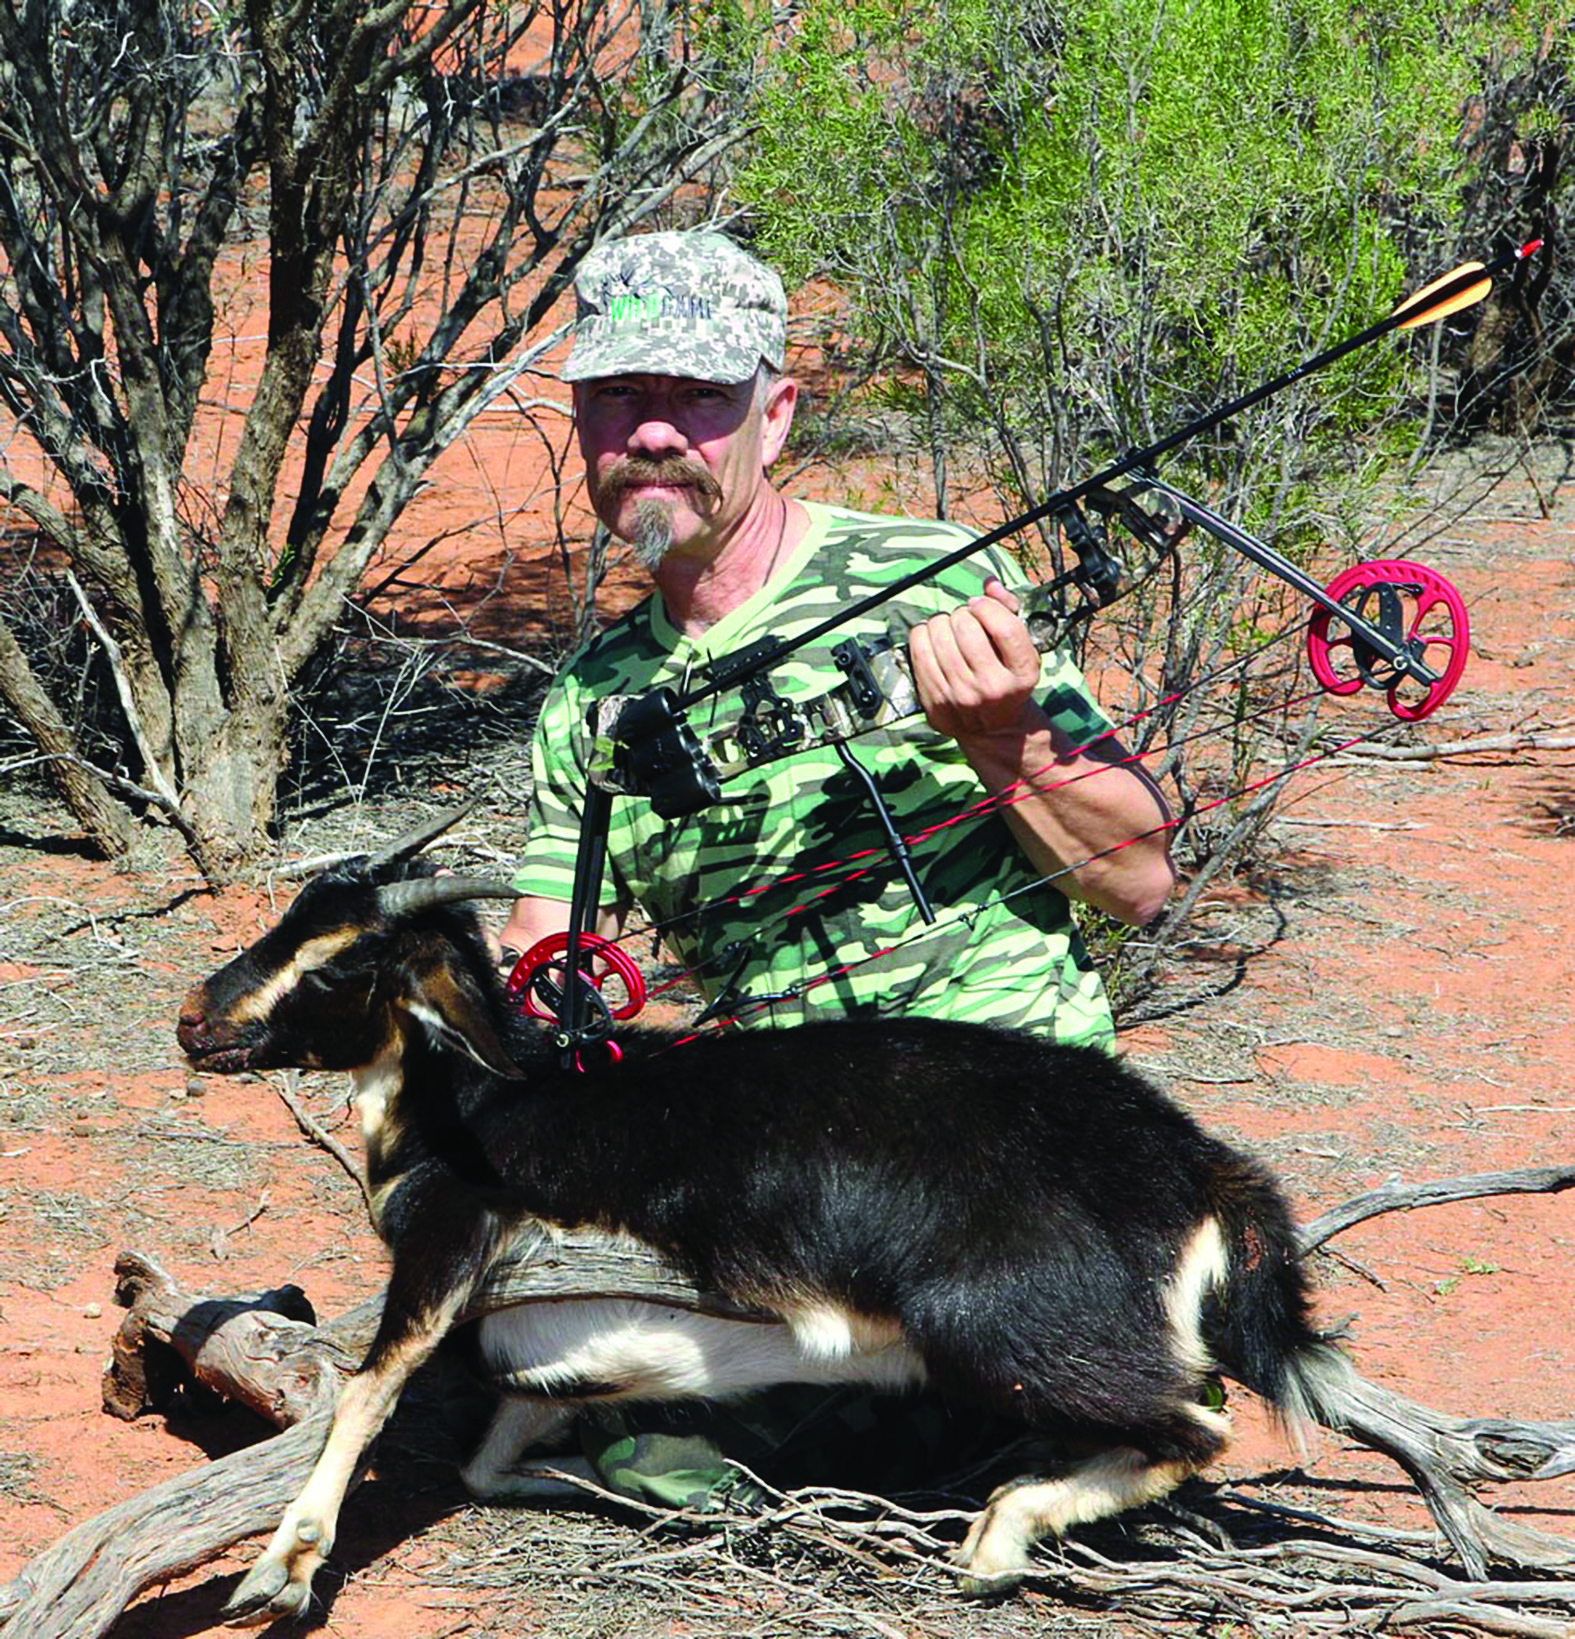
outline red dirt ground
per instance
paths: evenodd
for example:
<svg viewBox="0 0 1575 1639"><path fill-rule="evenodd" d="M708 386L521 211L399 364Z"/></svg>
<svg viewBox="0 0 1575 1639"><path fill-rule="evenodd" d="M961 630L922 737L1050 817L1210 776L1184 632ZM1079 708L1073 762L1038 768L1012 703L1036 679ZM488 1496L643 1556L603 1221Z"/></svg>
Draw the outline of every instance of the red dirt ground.
<svg viewBox="0 0 1575 1639"><path fill-rule="evenodd" d="M0 817L0 1087L0 1579L83 1517L195 1463L254 1432L241 1416L121 1424L99 1411L99 1379L116 1322L109 1267L123 1245L155 1255L192 1291L241 1292L295 1280L328 1315L374 1292L384 1265L352 1184L298 1129L265 1082L188 1079L173 1038L182 989L269 923L267 891L210 896L174 854L143 853L137 869L115 872L64 848L46 803ZM1199 916L1200 949L1171 965L1154 1017L1125 1036L1124 1048L1202 1116L1266 1154L1308 1216L1394 1176L1414 1180L1568 1160L1575 1151L1575 1048L1568 1001L1575 984L1575 752L1514 750L1400 765L1348 757L1298 776L1262 870L1218 895ZM1554 1418L1575 1414L1575 1196L1504 1198L1378 1219L1338 1238L1345 1263L1318 1261L1326 1317L1352 1316L1351 1346L1367 1375L1452 1411ZM1507 485L1467 528L1414 552L1457 581L1472 609L1476 652L1456 697L1415 738L1423 745L1575 720L1575 504L1567 492L1544 520L1530 492ZM420 1486L395 1498L383 1486L380 1506L352 1501L353 1564L320 1630L353 1639L564 1630L553 1625L494 1627L485 1605L426 1580L454 1543ZM1400 1473L1384 1461L1326 1437L1295 1481L1331 1511L1414 1525L1422 1517ZM169 1639L213 1631L218 1603L249 1548L135 1608L116 1634ZM1272 1492L1296 1457L1246 1410L1225 1474L1246 1488ZM1575 1535L1575 1485L1566 1480L1501 1496L1532 1525ZM326 1076L308 1080L309 1102L354 1146L340 1089ZM1357 733L1382 706L1369 695L1337 707ZM484 821L483 838L506 853L518 814ZM296 852L341 845L301 824Z"/></svg>

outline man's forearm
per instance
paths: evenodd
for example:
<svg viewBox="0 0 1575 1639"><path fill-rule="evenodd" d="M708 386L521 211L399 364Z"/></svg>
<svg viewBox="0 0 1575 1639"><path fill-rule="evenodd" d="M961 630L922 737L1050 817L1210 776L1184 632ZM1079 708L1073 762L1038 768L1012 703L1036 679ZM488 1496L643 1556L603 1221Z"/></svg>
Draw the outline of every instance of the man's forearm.
<svg viewBox="0 0 1575 1639"><path fill-rule="evenodd" d="M990 795L1007 794L1001 813L1035 871L1056 878L1056 886L1069 897L1084 900L1127 924L1143 925L1159 914L1169 897L1175 880L1168 849L1170 815L1161 793L1138 764L1125 762L1126 752L1112 741L1103 741L1096 752L1082 751L1056 730L1040 707L1030 703L1017 726L980 735L958 736L958 744Z"/></svg>

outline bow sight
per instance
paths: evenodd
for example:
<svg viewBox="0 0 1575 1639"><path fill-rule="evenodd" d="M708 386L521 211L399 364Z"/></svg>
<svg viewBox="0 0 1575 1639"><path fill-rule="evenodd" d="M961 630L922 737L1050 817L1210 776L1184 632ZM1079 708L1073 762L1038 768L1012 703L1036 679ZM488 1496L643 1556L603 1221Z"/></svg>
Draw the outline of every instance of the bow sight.
<svg viewBox="0 0 1575 1639"><path fill-rule="evenodd" d="M1425 287L1377 323L1085 479L788 640L769 637L708 664L701 685L681 693L669 687L603 698L592 707L592 751L568 931L528 972L523 961L510 985L551 1001L565 1064L574 1062L580 1046L606 1038L611 1019L584 964L594 937L585 932L597 912L611 802L618 795L643 797L662 818L680 818L722 802L724 783L745 771L812 745L831 745L863 785L921 917L934 919L907 852L876 786L846 742L921 711L902 634L844 639L830 649L843 681L814 700L791 702L772 685L771 670L790 655L1033 523L1053 518L1076 561L1063 573L1020 594L1021 613L1040 651L1059 645L1070 630L1151 575L1194 525L1287 583L1315 605L1307 636L1309 663L1324 689L1345 695L1369 686L1385 691L1394 716L1419 721L1444 702L1464 671L1469 637L1467 613L1457 591L1431 569L1402 559L1357 563L1323 588L1266 543L1158 477L1155 464L1168 452L1386 333L1437 321L1486 297L1495 275L1537 252L1542 241L1533 240L1485 265L1473 261ZM695 705L736 686L741 708L732 723L701 738L687 716ZM1134 570L1130 548L1111 545L1111 526L1146 555Z"/></svg>

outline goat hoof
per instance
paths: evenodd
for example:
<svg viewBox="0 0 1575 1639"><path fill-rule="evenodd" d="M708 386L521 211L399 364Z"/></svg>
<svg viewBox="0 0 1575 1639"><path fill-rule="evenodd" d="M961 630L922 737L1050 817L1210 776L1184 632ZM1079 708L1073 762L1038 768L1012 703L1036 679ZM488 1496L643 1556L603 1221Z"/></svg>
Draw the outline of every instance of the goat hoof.
<svg viewBox="0 0 1575 1639"><path fill-rule="evenodd" d="M959 1590L963 1597L980 1602L999 1602L1015 1594L1023 1582L1024 1573L1019 1571L1004 1571L985 1575L966 1573L959 1577Z"/></svg>
<svg viewBox="0 0 1575 1639"><path fill-rule="evenodd" d="M1016 1592L1031 1569L1019 1554L1000 1551L999 1546L993 1553L985 1540L985 1516L980 1517L965 1540L952 1554L952 1562L958 1570L958 1588L963 1597L982 1602L1003 1600Z"/></svg>
<svg viewBox="0 0 1575 1639"><path fill-rule="evenodd" d="M297 1616L305 1610L310 1594L309 1584L292 1578L289 1566L281 1561L265 1559L255 1566L240 1583L222 1609L221 1617L227 1626L238 1627L261 1626L284 1617Z"/></svg>

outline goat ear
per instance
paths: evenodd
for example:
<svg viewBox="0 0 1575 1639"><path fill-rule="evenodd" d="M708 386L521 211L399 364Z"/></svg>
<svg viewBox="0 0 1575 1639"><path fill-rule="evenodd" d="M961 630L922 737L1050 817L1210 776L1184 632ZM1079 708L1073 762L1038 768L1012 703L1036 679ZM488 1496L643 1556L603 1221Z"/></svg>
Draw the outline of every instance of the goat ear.
<svg viewBox="0 0 1575 1639"><path fill-rule="evenodd" d="M412 992L401 1005L445 1042L463 1053L482 1067L508 1080L524 1081L526 1076L502 1044L488 1004L471 979L447 962L422 963L413 974Z"/></svg>

